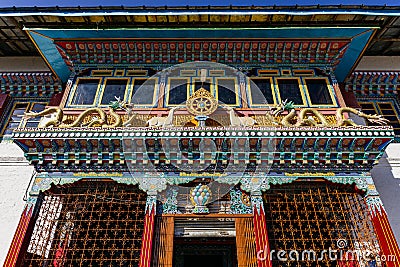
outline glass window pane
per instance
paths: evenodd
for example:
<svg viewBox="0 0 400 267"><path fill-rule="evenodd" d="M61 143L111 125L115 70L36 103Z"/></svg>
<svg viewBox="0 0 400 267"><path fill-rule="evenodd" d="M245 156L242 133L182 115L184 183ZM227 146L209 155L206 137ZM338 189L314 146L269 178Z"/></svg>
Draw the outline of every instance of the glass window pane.
<svg viewBox="0 0 400 267"><path fill-rule="evenodd" d="M362 112L364 112L366 114L373 115L378 113L374 110L368 109L367 109L362 108Z"/></svg>
<svg viewBox="0 0 400 267"><path fill-rule="evenodd" d="M122 101L124 99L125 91L127 86L128 80L124 79L107 79L106 82L103 95L101 102L102 105L106 105L110 104L111 101L116 101L115 97L119 97Z"/></svg>
<svg viewBox="0 0 400 267"><path fill-rule="evenodd" d="M19 116L24 114L26 110L25 106L24 108L18 108L13 111L13 116Z"/></svg>
<svg viewBox="0 0 400 267"><path fill-rule="evenodd" d="M299 83L297 79L278 79L278 85L280 96L282 101L284 101L288 98L288 101L292 101L297 105L304 105L300 90Z"/></svg>
<svg viewBox="0 0 400 267"><path fill-rule="evenodd" d="M197 81L195 83L195 91L196 91L201 88L203 88L209 92L211 92L211 84L209 82L205 82Z"/></svg>
<svg viewBox="0 0 400 267"><path fill-rule="evenodd" d="M374 105L371 103L360 103L360 106L364 109L374 109Z"/></svg>
<svg viewBox="0 0 400 267"><path fill-rule="evenodd" d="M375 109L373 104L371 103L359 103L361 107L362 112L367 113L365 114L370 114L372 115L377 113Z"/></svg>
<svg viewBox="0 0 400 267"><path fill-rule="evenodd" d="M386 116L385 114L384 118L390 120L388 121L393 121L397 122L398 121L398 117L396 116Z"/></svg>
<svg viewBox="0 0 400 267"><path fill-rule="evenodd" d="M263 104L274 104L272 92L272 88L271 84L270 79L252 79L250 82L250 88L252 100L252 104L258 105Z"/></svg>
<svg viewBox="0 0 400 267"><path fill-rule="evenodd" d="M382 109L392 109L392 105L389 103L378 103L379 107Z"/></svg>
<svg viewBox="0 0 400 267"><path fill-rule="evenodd" d="M20 121L13 121L8 124L8 128L10 128L14 129L19 127L20 125Z"/></svg>
<svg viewBox="0 0 400 267"><path fill-rule="evenodd" d="M34 103L32 109L31 107L31 111L39 112L44 110L46 105L47 104L39 103Z"/></svg>
<svg viewBox="0 0 400 267"><path fill-rule="evenodd" d="M391 126L395 128L400 128L400 124L398 123L390 123Z"/></svg>
<svg viewBox="0 0 400 267"><path fill-rule="evenodd" d="M20 122L22 119L23 113L21 114L16 115L15 113L10 117L10 121L16 122Z"/></svg>
<svg viewBox="0 0 400 267"><path fill-rule="evenodd" d="M9 119L9 120L3 134L6 135L11 135L13 130L20 127L22 119L23 114L27 111L27 106L28 108L29 103L17 103L15 106L11 116Z"/></svg>
<svg viewBox="0 0 400 267"><path fill-rule="evenodd" d="M218 101L223 102L221 103L232 105L236 105L237 103L236 99L237 97L235 89L235 79L218 79L217 83L218 85Z"/></svg>
<svg viewBox="0 0 400 267"><path fill-rule="evenodd" d="M24 127L27 128L32 128L37 127L39 123L42 118L43 117L38 117L34 118L30 118L26 123ZM39 103L34 103L30 110L36 112L40 112L44 110L47 104Z"/></svg>
<svg viewBox="0 0 400 267"><path fill-rule="evenodd" d="M306 84L310 98L311 102L311 104L315 105L316 104L333 104L326 81L325 79L306 79Z"/></svg>
<svg viewBox="0 0 400 267"><path fill-rule="evenodd" d="M382 114L385 115L395 115L395 112L392 110L383 110L381 109Z"/></svg>
<svg viewBox="0 0 400 267"><path fill-rule="evenodd" d="M97 90L100 80L101 79L80 79L75 92L72 102L73 105L92 105L94 101Z"/></svg>
<svg viewBox="0 0 400 267"><path fill-rule="evenodd" d="M156 87L156 80L154 79L134 79L133 86L133 95L131 101L131 103L141 105L153 105L154 101L154 91Z"/></svg>
<svg viewBox="0 0 400 267"><path fill-rule="evenodd" d="M188 80L186 79L170 79L169 82L170 82L169 97L168 104L176 105L183 104L187 99L187 94Z"/></svg>
<svg viewBox="0 0 400 267"><path fill-rule="evenodd" d="M34 128L38 126L38 122L33 121L29 121L25 124L25 128Z"/></svg>

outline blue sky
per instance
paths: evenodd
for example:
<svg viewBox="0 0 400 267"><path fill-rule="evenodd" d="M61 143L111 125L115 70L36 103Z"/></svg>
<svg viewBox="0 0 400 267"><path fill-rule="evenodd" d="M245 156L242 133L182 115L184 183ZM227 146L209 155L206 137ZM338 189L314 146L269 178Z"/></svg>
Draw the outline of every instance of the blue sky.
<svg viewBox="0 0 400 267"><path fill-rule="evenodd" d="M400 6L400 0L385 0L381 1L373 0L301 0L270 0L266 1L252 0L220 0L216 1L208 0L154 0L122 0L118 1L112 0L73 0L75 1L62 0L0 0L0 7L10 7L15 6L19 7L28 6L79 6L77 5L84 6L117 6L121 5L128 6L139 6L143 5L150 6L162 6L169 5L167 6L188 5L230 5L228 4L237 5L265 5L269 6L274 4L279 5L314 5L318 4L323 5L339 5L337 4L356 5L383 5L385 4L393 6Z"/></svg>

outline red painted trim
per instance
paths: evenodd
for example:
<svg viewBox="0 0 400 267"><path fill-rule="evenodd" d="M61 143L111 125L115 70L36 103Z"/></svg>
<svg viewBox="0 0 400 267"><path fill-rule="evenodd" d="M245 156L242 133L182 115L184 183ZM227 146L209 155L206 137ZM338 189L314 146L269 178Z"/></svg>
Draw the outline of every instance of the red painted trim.
<svg viewBox="0 0 400 267"><path fill-rule="evenodd" d="M27 210L28 206L27 208L26 206L22 214L13 239L4 264L3 267L15 267L17 263L17 261L21 254L21 248L23 244L28 227L32 216L32 212L34 207L30 207L28 211Z"/></svg>
<svg viewBox="0 0 400 267"><path fill-rule="evenodd" d="M395 257L394 261L386 261L386 267L400 267L400 250L391 227L388 220L386 212L382 206L379 210L375 210L370 212L375 232L378 238L379 243L381 250L381 259L384 255L388 260L388 257Z"/></svg>
<svg viewBox="0 0 400 267"><path fill-rule="evenodd" d="M254 217L253 217L255 237L256 243L256 252L258 257L260 251L263 251L262 255L261 253L262 258L266 256L266 260L261 260L257 259L257 266L260 267L272 267L272 263L270 257L270 250L268 240L268 235L266 225L265 214L263 208L264 207L260 207L260 214L257 210L256 206L253 207L254 211Z"/></svg>
<svg viewBox="0 0 400 267"><path fill-rule="evenodd" d="M150 212L150 214L146 213L145 217L144 230L142 242L140 258L139 267L150 267L151 261L152 250L153 240L154 227L155 211L155 207L153 207Z"/></svg>

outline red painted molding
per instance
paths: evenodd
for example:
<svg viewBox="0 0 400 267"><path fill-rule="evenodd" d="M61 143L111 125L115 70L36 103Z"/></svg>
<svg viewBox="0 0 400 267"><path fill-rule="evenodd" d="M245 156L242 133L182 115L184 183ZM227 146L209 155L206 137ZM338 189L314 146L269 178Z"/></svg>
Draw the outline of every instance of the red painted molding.
<svg viewBox="0 0 400 267"><path fill-rule="evenodd" d="M253 217L255 236L256 243L257 263L257 267L272 267L272 264L270 256L270 251L268 239L268 235L267 231L265 215L263 208L261 206L259 212L256 206L253 207L254 217Z"/></svg>
<svg viewBox="0 0 400 267"><path fill-rule="evenodd" d="M34 206L29 206L27 205L24 210L22 214L13 239L4 264L3 267L16 267L17 265L18 260L23 252L21 250L25 236L29 226L32 216L32 212L34 208Z"/></svg>
<svg viewBox="0 0 400 267"><path fill-rule="evenodd" d="M148 211L149 213L146 212L144 225L144 229L142 241L141 251L140 258L139 267L150 267L151 265L152 248L153 244L153 240L155 220L155 205L152 209Z"/></svg>

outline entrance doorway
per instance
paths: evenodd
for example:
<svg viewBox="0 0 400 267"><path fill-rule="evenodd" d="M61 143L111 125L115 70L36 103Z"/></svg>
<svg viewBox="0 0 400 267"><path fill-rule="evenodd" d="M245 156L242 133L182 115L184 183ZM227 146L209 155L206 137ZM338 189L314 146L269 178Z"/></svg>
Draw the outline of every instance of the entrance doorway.
<svg viewBox="0 0 400 267"><path fill-rule="evenodd" d="M203 266L212 267L217 267L224 266L224 256L222 255L184 255L184 267L205 267Z"/></svg>
<svg viewBox="0 0 400 267"><path fill-rule="evenodd" d="M174 267L205 267L203 266L212 267L237 267L236 252L235 239L231 238L222 239L204 238L195 238L187 239L175 238L174 255Z"/></svg>

